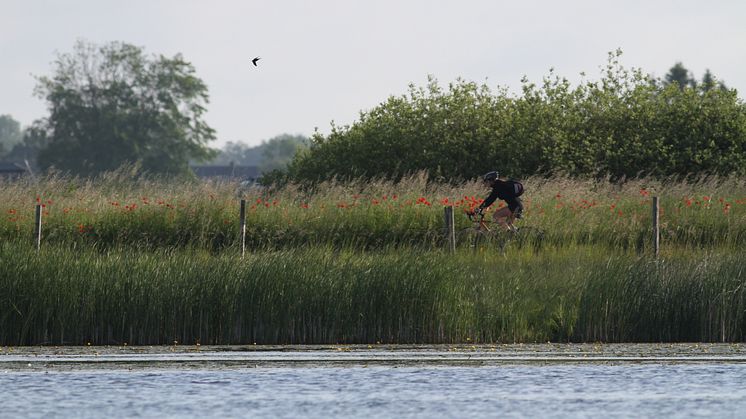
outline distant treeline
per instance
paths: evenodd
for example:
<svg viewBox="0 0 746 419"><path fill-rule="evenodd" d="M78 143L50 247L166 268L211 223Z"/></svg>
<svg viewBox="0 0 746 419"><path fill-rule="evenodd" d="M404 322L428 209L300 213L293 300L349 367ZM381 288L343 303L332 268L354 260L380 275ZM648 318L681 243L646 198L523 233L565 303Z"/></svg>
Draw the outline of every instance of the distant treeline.
<svg viewBox="0 0 746 419"><path fill-rule="evenodd" d="M308 147L309 139L301 134L293 135L285 133L273 137L268 140L262 141L259 145L251 146L241 142L228 142L217 152L217 156L208 163L213 164L234 164L248 166L255 166L259 168L260 172L269 172L275 170L284 170L298 150Z"/></svg>
<svg viewBox="0 0 746 419"><path fill-rule="evenodd" d="M617 178L643 176L663 177L689 174L746 175L746 107L735 91L717 82L709 71L701 83L696 84L679 62L663 80L656 79L637 69L626 69L619 63L620 51L610 53L600 81L582 81L576 88L552 71L539 86L524 79L520 95L510 94L503 87L494 92L488 86L460 80L443 89L433 77L425 87L410 86L408 95L394 96L369 111L361 113L359 120L349 126L333 127L329 135L314 134L311 149L296 156L287 173L293 181L314 181L335 178L384 177L396 179L409 173L427 171L433 179L455 180L472 178L488 170L497 170L513 177L559 173L573 175Z"/></svg>

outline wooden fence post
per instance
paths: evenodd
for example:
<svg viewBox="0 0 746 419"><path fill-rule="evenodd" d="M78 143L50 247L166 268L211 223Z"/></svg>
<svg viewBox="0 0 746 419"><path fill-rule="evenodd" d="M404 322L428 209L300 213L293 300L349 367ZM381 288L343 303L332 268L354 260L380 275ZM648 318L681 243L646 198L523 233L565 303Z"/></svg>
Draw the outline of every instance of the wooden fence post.
<svg viewBox="0 0 746 419"><path fill-rule="evenodd" d="M42 222L42 209L43 209L41 204L37 204L35 214L35 225L34 238L37 251L40 249L41 238Z"/></svg>
<svg viewBox="0 0 746 419"><path fill-rule="evenodd" d="M448 248L451 253L455 253L455 227L453 207L451 206L444 206L446 240Z"/></svg>
<svg viewBox="0 0 746 419"><path fill-rule="evenodd" d="M653 241L654 253L655 257L658 257L660 248L660 242L659 219L659 213L660 215L659 206L659 199L656 195L653 198L652 212L653 211L652 217L653 233Z"/></svg>
<svg viewBox="0 0 746 419"><path fill-rule="evenodd" d="M246 221L246 199L241 199L240 204L240 238L241 256L243 259L245 252L245 243Z"/></svg>

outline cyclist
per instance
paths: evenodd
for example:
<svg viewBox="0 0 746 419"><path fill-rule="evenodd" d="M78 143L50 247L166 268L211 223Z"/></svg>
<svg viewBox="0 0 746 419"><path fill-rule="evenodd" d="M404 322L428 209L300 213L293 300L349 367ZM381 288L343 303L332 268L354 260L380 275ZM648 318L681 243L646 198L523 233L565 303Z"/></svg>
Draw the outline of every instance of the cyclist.
<svg viewBox="0 0 746 419"><path fill-rule="evenodd" d="M523 187L520 182L509 180L507 181L501 180L497 171L492 171L485 174L482 178L484 185L492 189L491 192L483 202L473 213L482 215L486 209L495 202L498 198L505 201L508 206L499 209L493 213L493 220L504 229L509 231L516 232L517 228L512 224L515 219L520 219L523 208L522 202L519 197L523 192Z"/></svg>

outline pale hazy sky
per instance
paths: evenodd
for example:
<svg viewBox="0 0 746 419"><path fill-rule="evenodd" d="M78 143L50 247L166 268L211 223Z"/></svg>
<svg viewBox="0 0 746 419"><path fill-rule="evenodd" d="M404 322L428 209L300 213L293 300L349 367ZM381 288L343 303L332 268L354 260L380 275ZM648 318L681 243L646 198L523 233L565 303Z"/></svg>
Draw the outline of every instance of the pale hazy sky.
<svg viewBox="0 0 746 419"><path fill-rule="evenodd" d="M498 0L345 0L269 1L207 0L0 0L0 114L10 114L24 126L46 114L46 102L33 96L34 75L51 75L56 52L71 52L77 38L99 44L121 40L144 48L146 53L172 56L179 52L196 67L197 75L208 85L210 98L206 120L217 132L216 147L228 141L240 141L253 145L282 133L311 135L315 127L326 134L333 119L338 125L351 124L361 111L375 107L389 96L405 93L410 82L422 87L432 74L443 86L459 77L494 87L504 86L517 93L523 75L538 83L551 67L576 85L581 71L597 79L609 51L623 49L622 64L662 77L675 62L681 61L699 80L707 67L744 99L746 90L746 1L738 0L565 0L506 1ZM254 56L262 57L257 68L250 64Z"/></svg>

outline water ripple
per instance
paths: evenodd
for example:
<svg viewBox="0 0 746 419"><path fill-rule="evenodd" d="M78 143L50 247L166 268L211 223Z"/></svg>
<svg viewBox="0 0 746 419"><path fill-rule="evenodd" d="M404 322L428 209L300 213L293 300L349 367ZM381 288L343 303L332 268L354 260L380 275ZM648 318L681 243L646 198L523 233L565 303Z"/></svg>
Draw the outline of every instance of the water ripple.
<svg viewBox="0 0 746 419"><path fill-rule="evenodd" d="M265 362L255 355L233 350L224 356L215 351L195 356L149 354L156 359L148 361L132 354L104 354L99 356L31 353L16 349L15 353L0 355L0 412L3 417L184 417L188 416L231 417L483 417L736 417L746 409L746 363L728 360L741 354L717 349L724 361L708 355L695 362L696 354L691 354L685 363L680 350L676 356L648 357L646 362L608 361L610 351L601 351L597 362L544 362L547 357L576 359L576 355L543 353L537 361L485 361L462 363L463 352L452 355L462 361L452 362L437 351L407 351L398 355L369 352L336 356L350 362L340 362L328 353L262 352L266 358L280 360ZM439 359L445 362L421 362L422 358ZM358 359L389 360L385 362L354 361Z"/></svg>

